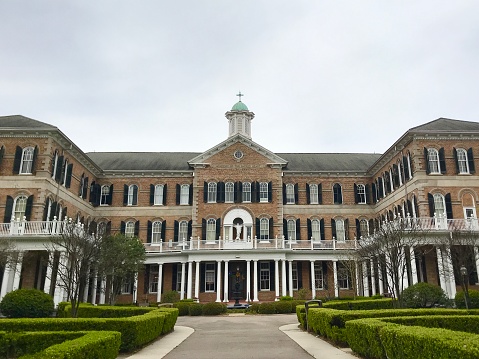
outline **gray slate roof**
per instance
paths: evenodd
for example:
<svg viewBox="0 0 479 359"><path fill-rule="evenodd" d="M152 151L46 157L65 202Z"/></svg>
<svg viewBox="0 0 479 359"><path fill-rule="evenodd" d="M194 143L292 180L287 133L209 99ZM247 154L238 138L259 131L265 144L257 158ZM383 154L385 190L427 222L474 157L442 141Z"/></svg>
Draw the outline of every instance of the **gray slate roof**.
<svg viewBox="0 0 479 359"><path fill-rule="evenodd" d="M192 170L186 162L201 154L194 152L95 152L86 154L103 170L128 171L134 171L177 170L181 171ZM337 154L320 153L280 153L276 154L289 162L285 170L296 171L332 171L365 172L380 156L379 154L335 153Z"/></svg>
<svg viewBox="0 0 479 359"><path fill-rule="evenodd" d="M105 170L132 171L149 171L159 170L170 171L174 170L183 171L191 170L187 162L187 161L201 154L196 152L91 152L86 154L101 168Z"/></svg>
<svg viewBox="0 0 479 359"><path fill-rule="evenodd" d="M456 132L479 132L479 122L474 122L458 120L444 118L440 118L435 120L416 127L411 128L408 132L416 133L431 132L443 132L447 133Z"/></svg>
<svg viewBox="0 0 479 359"><path fill-rule="evenodd" d="M329 171L366 172L369 168L382 154L350 153L278 153L276 154L289 162L285 169L287 171Z"/></svg>
<svg viewBox="0 0 479 359"><path fill-rule="evenodd" d="M8 116L0 116L0 128L3 129L44 129L48 129L52 130L57 129L57 127L50 125L46 123L29 118L24 116L18 115L12 115Z"/></svg>

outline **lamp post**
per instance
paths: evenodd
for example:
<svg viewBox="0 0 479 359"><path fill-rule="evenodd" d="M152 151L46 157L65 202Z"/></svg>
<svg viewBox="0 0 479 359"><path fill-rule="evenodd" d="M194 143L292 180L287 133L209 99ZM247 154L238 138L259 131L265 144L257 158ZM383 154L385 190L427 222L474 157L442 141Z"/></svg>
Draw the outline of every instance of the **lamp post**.
<svg viewBox="0 0 479 359"><path fill-rule="evenodd" d="M468 302L467 297L468 297L467 293L468 289L467 276L467 269L463 264L460 268L460 272L462 276L464 288L464 297L466 309L470 309L468 307Z"/></svg>

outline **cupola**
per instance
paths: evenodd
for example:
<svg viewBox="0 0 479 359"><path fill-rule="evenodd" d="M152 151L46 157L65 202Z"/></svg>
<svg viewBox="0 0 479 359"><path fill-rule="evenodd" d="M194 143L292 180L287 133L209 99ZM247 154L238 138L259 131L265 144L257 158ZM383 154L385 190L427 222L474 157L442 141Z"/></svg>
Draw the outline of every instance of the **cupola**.
<svg viewBox="0 0 479 359"><path fill-rule="evenodd" d="M254 117L254 113L249 111L247 106L241 101L241 97L244 96L241 92L238 93L239 101L234 105L230 111L226 112L225 116L228 120L229 124L229 137L233 136L238 133L250 139L251 139L251 122Z"/></svg>

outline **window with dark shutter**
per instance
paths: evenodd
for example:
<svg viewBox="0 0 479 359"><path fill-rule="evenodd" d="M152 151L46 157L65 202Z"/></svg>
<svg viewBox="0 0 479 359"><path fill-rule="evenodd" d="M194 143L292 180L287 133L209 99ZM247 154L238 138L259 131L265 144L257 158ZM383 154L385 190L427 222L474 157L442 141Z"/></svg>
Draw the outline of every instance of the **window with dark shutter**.
<svg viewBox="0 0 479 359"><path fill-rule="evenodd" d="M474 174L475 172L475 167L473 153L473 149L471 148L470 147L467 151L467 155L469 171L470 174Z"/></svg>

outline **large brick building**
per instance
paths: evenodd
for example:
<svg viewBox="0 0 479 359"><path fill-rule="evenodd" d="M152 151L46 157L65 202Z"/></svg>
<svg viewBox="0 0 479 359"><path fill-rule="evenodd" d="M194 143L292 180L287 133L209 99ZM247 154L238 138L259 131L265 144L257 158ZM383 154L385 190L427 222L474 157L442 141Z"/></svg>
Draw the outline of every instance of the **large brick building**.
<svg viewBox="0 0 479 359"><path fill-rule="evenodd" d="M301 287L311 296L350 296L355 291L367 296L386 292L385 277L374 261L360 267L362 273L354 289L349 271L339 259L356 248L358 238L368 236L379 224L396 217L427 218L433 221L475 221L479 187L474 158L479 152L479 123L440 118L406 131L384 154L344 153L274 153L251 140L251 124L254 116L241 100L226 113L230 133L224 141L202 152L127 153L123 152L85 153L55 126L21 116L0 116L0 207L4 220L0 227L0 238L14 237L18 252L17 265L3 269L0 297L17 288L37 288L53 294L57 303L65 298L61 289L56 285L44 243L49 241L57 223L68 217L90 229L101 227L111 233L121 232L139 237L144 243L147 253L144 271L125 285L120 301L160 301L163 293L172 289L180 292L182 298L197 298L201 301L228 301L239 295L241 300L262 301L273 300L282 295L295 295ZM412 247L406 285L424 281L441 285L451 297L456 293L455 281L439 269L445 265L441 250L419 251ZM105 281L94 269L84 300L99 304L105 300ZM472 285L477 281L477 266L468 267ZM438 235L447 235L447 225L434 225Z"/></svg>

